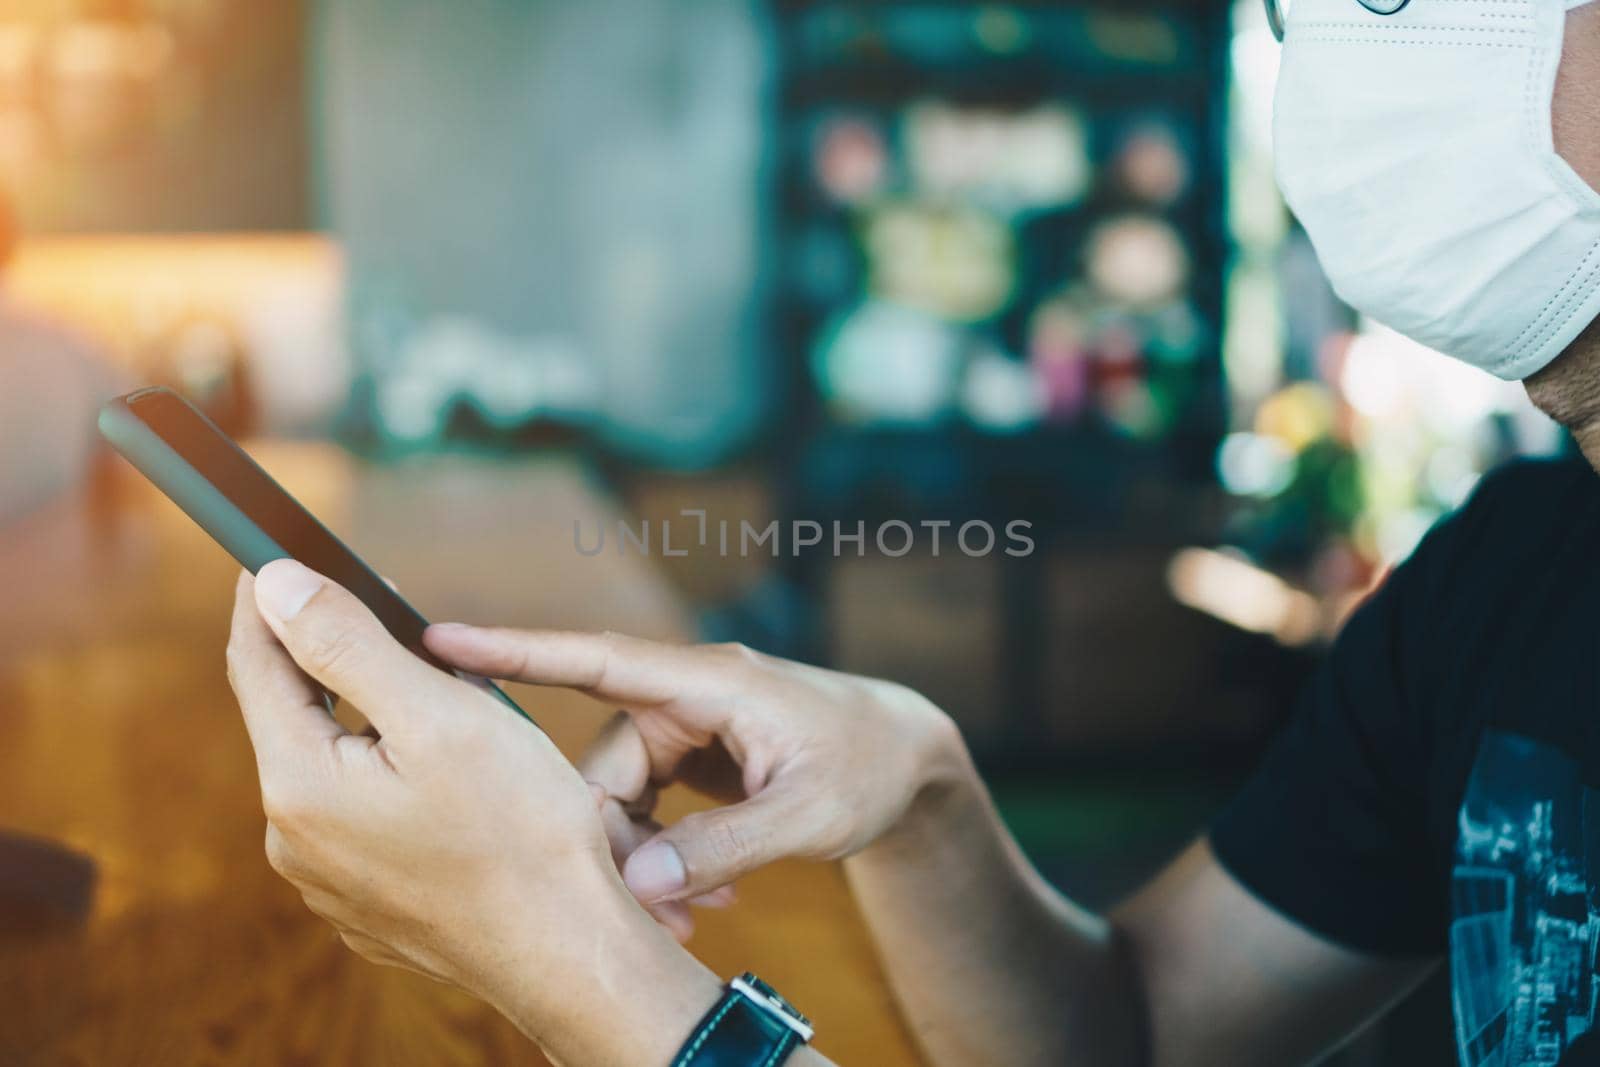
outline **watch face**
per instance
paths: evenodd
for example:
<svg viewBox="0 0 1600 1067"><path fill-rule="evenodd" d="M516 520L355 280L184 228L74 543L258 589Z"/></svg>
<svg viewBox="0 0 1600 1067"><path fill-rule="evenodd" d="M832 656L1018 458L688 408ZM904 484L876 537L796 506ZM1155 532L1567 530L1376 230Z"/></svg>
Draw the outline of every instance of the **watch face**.
<svg viewBox="0 0 1600 1067"><path fill-rule="evenodd" d="M1370 11L1382 15L1394 15L1408 5L1409 0L1358 0L1362 5Z"/></svg>

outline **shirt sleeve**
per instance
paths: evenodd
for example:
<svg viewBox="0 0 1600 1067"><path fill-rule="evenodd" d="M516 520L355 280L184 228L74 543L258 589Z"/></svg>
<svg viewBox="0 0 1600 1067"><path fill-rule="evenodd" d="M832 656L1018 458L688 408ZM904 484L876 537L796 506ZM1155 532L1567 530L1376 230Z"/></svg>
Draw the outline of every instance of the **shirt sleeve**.
<svg viewBox="0 0 1600 1067"><path fill-rule="evenodd" d="M1438 752L1437 723L1427 707L1426 675L1437 652L1431 626L1449 606L1438 599L1441 583L1434 577L1451 570L1449 558L1468 515L1442 523L1352 616L1304 693L1288 725L1257 772L1211 827L1210 840L1217 859L1246 889L1281 914L1318 935L1351 948L1382 955L1433 954L1446 948L1448 920L1448 853L1435 839L1428 800L1429 758Z"/></svg>

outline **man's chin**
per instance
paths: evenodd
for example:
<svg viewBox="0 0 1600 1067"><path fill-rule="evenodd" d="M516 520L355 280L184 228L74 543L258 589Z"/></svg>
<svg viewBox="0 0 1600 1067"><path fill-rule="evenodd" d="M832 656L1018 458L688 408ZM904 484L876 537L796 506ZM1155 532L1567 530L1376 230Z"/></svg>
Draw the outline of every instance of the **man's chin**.
<svg viewBox="0 0 1600 1067"><path fill-rule="evenodd" d="M1591 466L1600 473L1600 319L1596 319L1549 364L1524 381L1525 392L1537 408L1568 429Z"/></svg>

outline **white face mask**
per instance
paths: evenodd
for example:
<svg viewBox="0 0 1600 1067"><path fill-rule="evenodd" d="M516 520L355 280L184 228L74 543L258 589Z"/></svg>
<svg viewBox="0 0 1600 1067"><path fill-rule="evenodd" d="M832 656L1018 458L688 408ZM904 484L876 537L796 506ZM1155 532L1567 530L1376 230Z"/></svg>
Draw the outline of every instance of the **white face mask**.
<svg viewBox="0 0 1600 1067"><path fill-rule="evenodd" d="M1429 346L1510 380L1529 376L1550 362L1600 313L1600 197L1554 152L1550 108L1567 10L1586 0L1415 0L1394 16L1375 15L1355 0L1296 0L1289 13L1275 102L1274 133L1278 181L1341 298L1368 316Z"/></svg>

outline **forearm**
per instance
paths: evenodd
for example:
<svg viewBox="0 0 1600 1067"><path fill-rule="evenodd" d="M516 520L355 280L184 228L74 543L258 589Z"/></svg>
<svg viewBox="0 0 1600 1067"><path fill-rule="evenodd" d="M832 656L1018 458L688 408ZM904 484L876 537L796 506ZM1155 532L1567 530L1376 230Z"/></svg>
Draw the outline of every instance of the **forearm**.
<svg viewBox="0 0 1600 1067"><path fill-rule="evenodd" d="M571 1065L667 1067L706 1011L714 1005L723 992L720 980L642 911L629 903L584 931L588 965L569 975L530 974L519 966L512 951L502 969L513 977L491 982L485 997L540 1046L555 1063ZM829 1061L809 1048L799 1048L786 1062L786 1067L828 1067ZM571 936L544 931L532 936Z"/></svg>
<svg viewBox="0 0 1600 1067"><path fill-rule="evenodd" d="M1030 867L999 819L980 780L963 757L960 771L922 796L902 823L871 847L846 861L846 872L912 1030L932 1063L1072 1064L1123 1067L1141 1060L1144 1037L1143 1006L1137 978L1108 923L1057 895Z"/></svg>

